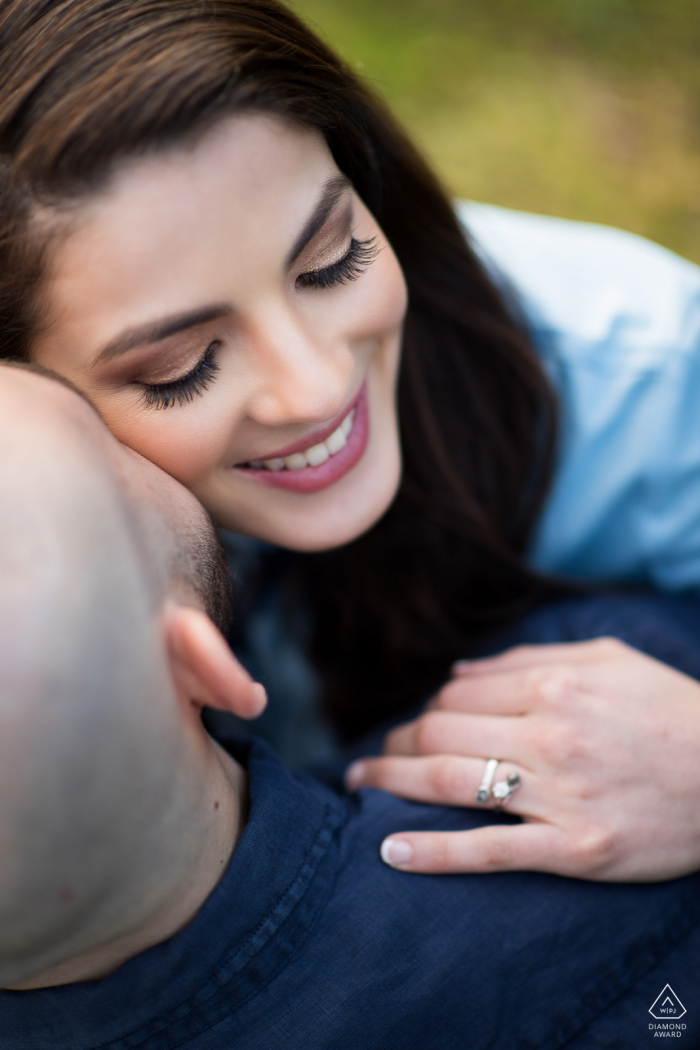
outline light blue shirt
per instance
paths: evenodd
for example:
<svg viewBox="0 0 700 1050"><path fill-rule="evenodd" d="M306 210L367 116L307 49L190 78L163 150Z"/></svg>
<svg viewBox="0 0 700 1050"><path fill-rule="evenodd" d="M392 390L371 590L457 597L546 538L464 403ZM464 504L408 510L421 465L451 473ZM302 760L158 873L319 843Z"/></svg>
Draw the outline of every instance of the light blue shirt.
<svg viewBox="0 0 700 1050"><path fill-rule="evenodd" d="M700 589L700 269L667 250L634 235L606 227L520 213L483 204L460 203L457 211L490 269L517 292L532 329L535 342L561 400L561 448L553 486L531 548L531 563L544 570L599 580L640 581L664 590Z"/></svg>

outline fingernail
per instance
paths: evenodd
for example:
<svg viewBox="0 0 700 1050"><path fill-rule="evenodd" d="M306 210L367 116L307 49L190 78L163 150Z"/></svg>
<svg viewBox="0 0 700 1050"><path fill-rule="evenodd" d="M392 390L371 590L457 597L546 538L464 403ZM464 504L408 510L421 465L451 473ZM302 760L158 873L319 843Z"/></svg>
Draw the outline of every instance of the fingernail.
<svg viewBox="0 0 700 1050"><path fill-rule="evenodd" d="M348 791L352 792L357 790L362 784L364 778L365 766L364 762L360 761L356 761L349 766L345 773L345 784Z"/></svg>
<svg viewBox="0 0 700 1050"><path fill-rule="evenodd" d="M380 852L382 860L388 865L394 867L401 867L406 865L411 861L414 851L410 843L405 840L387 838L383 842L381 846Z"/></svg>

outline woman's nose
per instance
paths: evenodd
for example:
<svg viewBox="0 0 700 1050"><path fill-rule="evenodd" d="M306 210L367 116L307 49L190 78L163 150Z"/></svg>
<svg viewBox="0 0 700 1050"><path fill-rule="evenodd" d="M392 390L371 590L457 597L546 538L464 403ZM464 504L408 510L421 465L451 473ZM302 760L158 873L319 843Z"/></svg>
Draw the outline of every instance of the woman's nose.
<svg viewBox="0 0 700 1050"><path fill-rule="evenodd" d="M349 347L339 341L322 342L293 312L284 310L269 314L263 320L247 326L255 376L254 388L248 404L248 414L254 421L267 426L328 421L341 410L349 395L353 369L353 355Z"/></svg>

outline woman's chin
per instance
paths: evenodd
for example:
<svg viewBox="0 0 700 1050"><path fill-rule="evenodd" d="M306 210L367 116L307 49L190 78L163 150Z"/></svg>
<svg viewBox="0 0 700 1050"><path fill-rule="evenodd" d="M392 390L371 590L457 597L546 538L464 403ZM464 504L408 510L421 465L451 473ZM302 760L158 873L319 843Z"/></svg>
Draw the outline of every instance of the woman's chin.
<svg viewBox="0 0 700 1050"><path fill-rule="evenodd" d="M372 462L369 470L363 469L369 461L358 463L354 470L335 485L316 493L305 494L266 489L262 505L248 506L247 513L239 503L235 515L226 514L222 507L212 515L220 526L287 549L307 553L324 551L347 545L369 530L385 513L395 497L400 481L400 455L397 441L394 449L386 450L383 463Z"/></svg>
<svg viewBox="0 0 700 1050"><path fill-rule="evenodd" d="M321 552L339 548L350 544L372 528L383 515L391 504L394 493L379 506L374 506L359 518L354 516L350 521L327 523L309 523L308 528L293 532L289 531L284 535L270 536L267 541L282 547L302 553Z"/></svg>

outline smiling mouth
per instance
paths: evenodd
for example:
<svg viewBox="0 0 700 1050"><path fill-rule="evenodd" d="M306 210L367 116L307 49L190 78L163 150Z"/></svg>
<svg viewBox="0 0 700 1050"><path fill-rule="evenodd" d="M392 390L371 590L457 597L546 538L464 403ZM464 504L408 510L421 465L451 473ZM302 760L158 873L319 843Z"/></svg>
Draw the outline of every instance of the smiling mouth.
<svg viewBox="0 0 700 1050"><path fill-rule="evenodd" d="M275 457L264 460L254 460L241 466L256 469L263 469L271 472L292 471L303 469L310 466L315 467L319 466L340 452L345 446L353 426L357 409L353 408L336 430L331 433L324 441L312 445L305 449L283 457Z"/></svg>
<svg viewBox="0 0 700 1050"><path fill-rule="evenodd" d="M233 469L252 482L298 494L312 494L333 485L348 473L363 457L369 441L369 419L367 385L365 381L340 422L335 422L305 439L313 442L305 447L302 440L278 450L277 455L238 464Z"/></svg>

